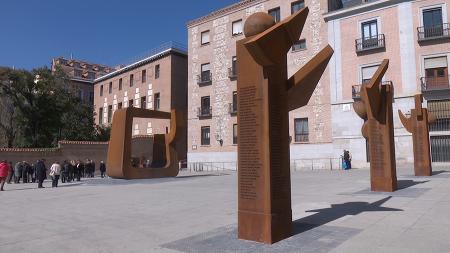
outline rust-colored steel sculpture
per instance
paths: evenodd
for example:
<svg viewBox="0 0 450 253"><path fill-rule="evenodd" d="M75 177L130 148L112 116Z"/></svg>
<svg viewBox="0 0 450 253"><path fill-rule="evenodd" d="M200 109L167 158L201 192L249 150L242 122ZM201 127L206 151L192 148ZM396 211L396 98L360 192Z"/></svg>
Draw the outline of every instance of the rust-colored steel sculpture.
<svg viewBox="0 0 450 253"><path fill-rule="evenodd" d="M362 133L369 143L370 165L371 187L371 191L378 191L391 192L397 190L397 182L395 156L394 134L393 125L393 115L392 108L394 89L392 83L381 83L383 77L388 68L389 60L384 60L370 81L370 82L362 85L360 94L362 100L356 100L353 104L355 111L365 122L362 128Z"/></svg>
<svg viewBox="0 0 450 253"><path fill-rule="evenodd" d="M171 113L144 109L130 107L123 109L117 110L114 114L108 152L108 160L107 173L111 178L130 179L144 179L151 178L174 177L179 173L179 167L178 152L182 152L183 146L180 145L185 137L184 131L186 131L186 118L184 114L172 109ZM163 135L155 135L154 139L153 158L157 160L163 160L165 164L159 167L143 168L133 167L131 161L131 146L133 118L143 118L166 119L170 119L170 133Z"/></svg>
<svg viewBox="0 0 450 253"><path fill-rule="evenodd" d="M398 111L400 119L403 125L408 132L412 133L413 142L414 164L414 168L415 176L432 176L432 168L430 151L429 130L429 124L433 123L435 117L430 114L426 108L422 108L423 97L422 94L416 94L415 97L415 109L412 109L410 118L407 118L399 109Z"/></svg>
<svg viewBox="0 0 450 253"><path fill-rule="evenodd" d="M333 53L332 47L328 46L320 52L294 75L288 79L287 66L287 53L293 45L299 38L308 14L308 8L304 8L297 13L276 24L271 16L266 13L256 13L250 16L245 23L244 30L246 38L237 42L238 130L239 141L238 150L238 238L272 244L292 235L292 222L291 199L288 113L307 104Z"/></svg>

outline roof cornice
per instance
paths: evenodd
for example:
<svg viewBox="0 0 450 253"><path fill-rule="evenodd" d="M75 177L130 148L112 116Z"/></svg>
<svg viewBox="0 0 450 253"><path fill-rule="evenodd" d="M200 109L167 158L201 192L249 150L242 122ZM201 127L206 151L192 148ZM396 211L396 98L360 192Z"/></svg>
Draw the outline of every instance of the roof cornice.
<svg viewBox="0 0 450 253"><path fill-rule="evenodd" d="M209 20L217 18L231 12L259 3L267 1L268 0L241 0L241 1L210 13L202 17L192 20L187 23L187 27L190 28L193 26L209 21Z"/></svg>

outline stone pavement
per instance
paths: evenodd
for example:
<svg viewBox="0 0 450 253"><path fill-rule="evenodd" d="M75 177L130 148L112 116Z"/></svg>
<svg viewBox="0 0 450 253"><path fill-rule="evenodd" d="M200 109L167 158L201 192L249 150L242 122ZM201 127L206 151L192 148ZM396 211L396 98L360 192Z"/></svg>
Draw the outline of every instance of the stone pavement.
<svg viewBox="0 0 450 253"><path fill-rule="evenodd" d="M96 178L62 186L56 189L36 189L37 184L11 184L5 186L6 192L0 192L1 208L0 252L141 252L190 253L203 252L207 253L294 252L409 252L450 252L450 171L437 171L433 177L412 177L413 169L398 169L401 190L392 194L369 192L369 170L333 171L301 171L292 173L292 203L295 232L293 237L270 246L236 239L237 199L237 176L235 172L208 174L196 174L182 173L178 178L128 181ZM45 186L49 187L51 182L46 182Z"/></svg>

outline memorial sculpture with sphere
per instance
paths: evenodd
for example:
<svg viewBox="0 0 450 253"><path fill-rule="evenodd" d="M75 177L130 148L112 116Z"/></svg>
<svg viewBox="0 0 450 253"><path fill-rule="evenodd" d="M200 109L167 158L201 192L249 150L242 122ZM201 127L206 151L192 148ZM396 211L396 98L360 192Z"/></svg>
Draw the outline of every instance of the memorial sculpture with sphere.
<svg viewBox="0 0 450 253"><path fill-rule="evenodd" d="M400 119L403 125L408 132L412 133L413 143L414 164L414 168L415 176L432 176L432 168L430 151L429 130L429 124L433 123L436 119L426 108L422 108L423 97L422 94L416 94L415 97L415 109L412 109L410 117L408 119L399 109L398 111Z"/></svg>
<svg viewBox="0 0 450 253"><path fill-rule="evenodd" d="M386 82L382 83L382 79L388 68L389 60L385 59L381 64L376 72L368 83L362 84L360 94L361 99L356 99L353 104L354 109L358 116L365 120L362 129L362 135L369 141L370 171L371 190L375 191L394 192L397 188L397 182L395 156L395 151L392 108L394 92L394 88L391 82Z"/></svg>
<svg viewBox="0 0 450 253"><path fill-rule="evenodd" d="M289 122L288 112L307 105L333 53L332 48L328 45L289 79L287 71L287 54L294 43L298 41L308 15L308 8L305 8L276 24L273 18L266 13L256 13L250 16L245 23L244 32L246 38L237 42L238 131L239 140L238 151L238 238L271 244L292 235L291 187L290 181Z"/></svg>

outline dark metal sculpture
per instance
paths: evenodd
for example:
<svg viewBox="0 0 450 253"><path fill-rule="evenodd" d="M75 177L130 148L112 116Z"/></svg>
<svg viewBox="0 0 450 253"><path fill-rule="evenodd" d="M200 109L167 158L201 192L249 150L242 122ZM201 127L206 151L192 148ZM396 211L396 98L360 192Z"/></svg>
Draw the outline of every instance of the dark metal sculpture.
<svg viewBox="0 0 450 253"><path fill-rule="evenodd" d="M362 128L362 133L369 143L371 187L371 191L380 191L391 192L397 190L397 182L395 156L395 151L392 108L394 89L392 83L381 83L382 79L388 68L389 60L384 60L374 75L368 83L362 85L360 93L362 100L356 100L353 104L355 111L365 122Z"/></svg>
<svg viewBox="0 0 450 253"><path fill-rule="evenodd" d="M114 114L108 152L107 175L113 178L128 179L143 179L150 178L173 177L177 176L179 169L179 163L178 154L184 152L185 147L181 144L186 137L187 120L184 114L172 109L172 113L144 109L129 107L129 108L117 110ZM153 160L163 161L161 166L146 168L140 168L132 165L131 148L132 130L133 118L170 119L170 132L164 135L160 134L154 136Z"/></svg>
<svg viewBox="0 0 450 253"><path fill-rule="evenodd" d="M291 189L290 182L289 127L289 111L305 106L312 95L333 53L332 47L328 46L319 53L309 62L289 79L287 71L287 54L292 46L299 38L308 14L308 8L304 8L295 14L276 24L271 16L266 13L255 13L247 19L244 28L246 38L237 42L237 77L238 99L238 134L239 138L238 153L238 162L239 166L238 175L238 238L267 243L273 243L288 237L292 235Z"/></svg>
<svg viewBox="0 0 450 253"><path fill-rule="evenodd" d="M430 152L429 129L429 124L435 122L435 117L429 113L427 109L422 107L423 98L422 94L416 94L415 97L415 109L411 109L411 115L408 119L399 109L398 111L400 119L403 125L408 132L412 133L413 142L414 164L414 168L415 176L432 176L432 168Z"/></svg>

